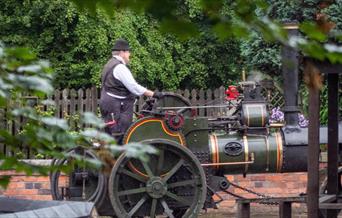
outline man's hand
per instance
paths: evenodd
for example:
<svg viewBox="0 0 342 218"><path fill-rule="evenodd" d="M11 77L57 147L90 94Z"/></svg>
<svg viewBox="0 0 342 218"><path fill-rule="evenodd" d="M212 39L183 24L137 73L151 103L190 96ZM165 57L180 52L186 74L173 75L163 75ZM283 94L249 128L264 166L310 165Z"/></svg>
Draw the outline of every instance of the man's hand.
<svg viewBox="0 0 342 218"><path fill-rule="evenodd" d="M164 93L162 92L156 92L158 91L154 92L153 96L151 97L158 99L162 98L163 96L164 98Z"/></svg>

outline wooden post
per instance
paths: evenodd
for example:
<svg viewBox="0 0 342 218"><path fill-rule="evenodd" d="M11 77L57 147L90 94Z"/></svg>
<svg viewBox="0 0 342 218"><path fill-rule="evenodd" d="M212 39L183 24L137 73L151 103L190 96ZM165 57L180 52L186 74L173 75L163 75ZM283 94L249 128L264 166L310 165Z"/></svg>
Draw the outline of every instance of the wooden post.
<svg viewBox="0 0 342 218"><path fill-rule="evenodd" d="M215 104L217 104L217 102L220 102L220 92L219 88L218 88L214 90L214 94ZM220 108L213 108L214 113L213 116L214 117L222 116L220 114Z"/></svg>
<svg viewBox="0 0 342 218"><path fill-rule="evenodd" d="M196 106L197 104L197 91L196 89L192 89L191 92L191 98L190 102L192 106ZM196 110L196 114L200 113L199 112L199 111L198 109L194 109Z"/></svg>
<svg viewBox="0 0 342 218"><path fill-rule="evenodd" d="M205 102L205 94L203 89L200 89L199 94L198 106L199 105L206 105ZM201 116L205 116L205 108L201 108L203 109L199 109L199 111L198 115Z"/></svg>
<svg viewBox="0 0 342 218"><path fill-rule="evenodd" d="M54 95L55 107L56 107L55 111L55 115L57 118L61 118L61 107L60 109L61 98L60 94L61 92L57 89L56 91L55 89Z"/></svg>
<svg viewBox="0 0 342 218"><path fill-rule="evenodd" d="M62 118L64 118L69 115L70 115L68 109L68 103L69 105L68 99L69 93L69 89L64 89L62 92L61 110L61 114Z"/></svg>
<svg viewBox="0 0 342 218"><path fill-rule="evenodd" d="M209 105L213 103L212 100L213 102L213 95L212 90L208 89L206 93L208 94L206 94L207 98L206 101L206 105ZM213 108L207 108L206 111L205 116L209 117L213 115Z"/></svg>
<svg viewBox="0 0 342 218"><path fill-rule="evenodd" d="M86 89L85 92L86 96L85 101L85 112L91 112L92 101L91 100L92 96L91 95L92 93L90 89Z"/></svg>
<svg viewBox="0 0 342 218"><path fill-rule="evenodd" d="M76 114L76 98L77 94L75 90L76 89L71 89L70 92L70 116L72 116ZM69 122L71 123L69 123L72 130L76 130L77 123L76 122L74 119L70 119Z"/></svg>
<svg viewBox="0 0 342 218"><path fill-rule="evenodd" d="M339 178L338 174L339 156L338 131L338 109L339 103L338 105L339 75L337 74L328 74L328 162L327 185L327 194L334 195L339 195ZM332 218L337 217L337 210L327 210L327 217Z"/></svg>
<svg viewBox="0 0 342 218"><path fill-rule="evenodd" d="M313 218L318 218L318 210L319 202L318 198L319 190L319 130L320 126L319 119L320 104L319 89L310 86L309 91L309 116L308 139L308 182L307 189L308 197L307 201L308 213L308 217Z"/></svg>
<svg viewBox="0 0 342 218"><path fill-rule="evenodd" d="M237 214L237 218L250 218L250 203L248 202L249 203L243 202L238 202Z"/></svg>
<svg viewBox="0 0 342 218"><path fill-rule="evenodd" d="M97 103L98 99L98 92L96 87L94 85L91 89L91 98L92 96L91 103L91 111L95 114L97 114L98 102Z"/></svg>
<svg viewBox="0 0 342 218"><path fill-rule="evenodd" d="M292 210L291 205L293 203L285 201L280 201L279 204L279 217L282 218L291 218L291 217Z"/></svg>

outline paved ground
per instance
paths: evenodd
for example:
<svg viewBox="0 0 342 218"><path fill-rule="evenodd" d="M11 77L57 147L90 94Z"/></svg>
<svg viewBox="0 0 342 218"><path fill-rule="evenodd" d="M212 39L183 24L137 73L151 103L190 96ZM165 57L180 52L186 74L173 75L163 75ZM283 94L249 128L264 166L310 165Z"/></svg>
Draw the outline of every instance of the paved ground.
<svg viewBox="0 0 342 218"><path fill-rule="evenodd" d="M251 218L278 218L279 216L278 206L255 206L251 205ZM211 209L206 212L201 213L199 217L200 218L235 218L236 216L235 208L229 207L229 208ZM307 218L306 208L305 206L297 207L299 206L296 206L292 207L292 218ZM158 218L166 218L166 216L158 216ZM111 217L102 216L99 218L109 218ZM342 218L342 213L337 217Z"/></svg>
<svg viewBox="0 0 342 218"><path fill-rule="evenodd" d="M263 206L255 207L251 206L251 218L278 218L279 214L278 207ZM199 217L202 218L234 218L236 217L236 213L232 211L232 209L231 208L229 212L227 209L220 208L222 209L216 210L211 210L206 213L201 214ZM292 218L307 218L307 214L305 205L303 208L303 206L301 207L293 207L292 210ZM341 212L338 217L338 218L342 218L342 212Z"/></svg>
<svg viewBox="0 0 342 218"><path fill-rule="evenodd" d="M275 218L279 217L279 213L278 208L277 206L255 206L251 205L251 218ZM226 208L221 208L217 210L208 210L207 213L202 213L199 218L228 218L232 217L232 218L236 217L236 214L235 209L230 208L224 209ZM307 216L305 207L297 208L299 207L294 207L292 210L292 217L295 218L306 218Z"/></svg>
<svg viewBox="0 0 342 218"><path fill-rule="evenodd" d="M227 209L209 210L205 213L200 214L199 218L236 218L236 214L230 207L229 212ZM277 218L279 217L277 209L274 209L266 208L267 206L265 207L251 208L251 218ZM294 209L292 214L292 218L307 218L307 214L304 212L297 209ZM168 218L165 216L158 216L158 218ZM104 216L99 217L102 218L109 218L111 217Z"/></svg>

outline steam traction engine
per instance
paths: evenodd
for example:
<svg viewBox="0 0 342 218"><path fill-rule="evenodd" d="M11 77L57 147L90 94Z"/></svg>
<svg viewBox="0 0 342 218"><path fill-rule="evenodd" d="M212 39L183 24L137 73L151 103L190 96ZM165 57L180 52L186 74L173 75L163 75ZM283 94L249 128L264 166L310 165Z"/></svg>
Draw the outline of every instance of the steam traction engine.
<svg viewBox="0 0 342 218"><path fill-rule="evenodd" d="M236 111L229 116L212 119L196 116L196 110L201 107L214 107L212 106L191 106L188 100L179 95L168 93L160 100L148 100L141 111L141 118L134 122L123 137L124 144L137 142L151 145L157 149L158 153L150 156L148 161L144 162L133 158L123 153L117 158L113 159L110 169L110 173L101 172L76 166L71 174L66 177L61 175L59 171L53 172L51 176L51 187L53 198L57 200L81 200L94 201L100 214L121 217L141 217L146 216L153 217L164 214L169 217L197 217L202 208L215 208L217 203L213 200L213 196L219 191L225 191L231 184L224 175L231 174L264 173L301 172L307 170L307 129L296 126L271 126L268 121L268 109L266 103L260 94L260 87L246 85L243 89L243 97L237 100ZM69 151L95 159L100 159L99 149L87 150L77 148ZM321 128L321 143L326 141L326 128ZM68 164L69 159L53 161L57 165Z"/></svg>

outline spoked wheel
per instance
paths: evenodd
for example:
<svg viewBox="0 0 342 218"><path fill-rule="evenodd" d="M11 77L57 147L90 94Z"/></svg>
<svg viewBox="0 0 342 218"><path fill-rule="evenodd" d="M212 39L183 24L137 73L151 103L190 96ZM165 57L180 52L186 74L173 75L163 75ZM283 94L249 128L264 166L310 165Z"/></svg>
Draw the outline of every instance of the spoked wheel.
<svg viewBox="0 0 342 218"><path fill-rule="evenodd" d="M148 162L144 162L139 160L128 157L123 153L116 162L112 170L109 181L109 194L112 205L118 217L133 217L144 216L155 217L158 215L164 215L168 217L197 217L204 204L206 193L206 183L204 171L196 157L186 148L174 142L161 139L145 140L141 143L153 145L158 151L158 154L150 155Z"/></svg>
<svg viewBox="0 0 342 218"><path fill-rule="evenodd" d="M63 159L56 160L52 163L57 166L70 165L73 167L71 173L66 175L62 174L60 170L55 171L51 173L50 178L51 190L52 196L54 200L60 200L83 201L90 201L94 202L96 206L99 206L102 202L105 196L107 189L107 183L105 175L94 169L86 169L82 167L75 164L73 158L67 158ZM70 155L74 154L81 155L87 158L92 159L98 159L96 155L90 150L85 150L81 148L77 148L69 151Z"/></svg>

